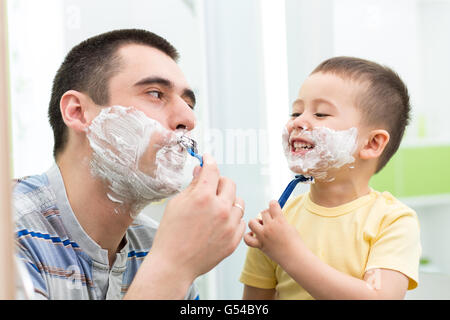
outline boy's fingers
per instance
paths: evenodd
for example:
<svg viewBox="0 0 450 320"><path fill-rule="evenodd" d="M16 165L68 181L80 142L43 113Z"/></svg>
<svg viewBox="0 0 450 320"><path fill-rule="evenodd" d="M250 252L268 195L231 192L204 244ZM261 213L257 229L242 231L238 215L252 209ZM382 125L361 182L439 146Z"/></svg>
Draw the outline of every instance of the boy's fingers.
<svg viewBox="0 0 450 320"><path fill-rule="evenodd" d="M269 207L268 211L270 215L273 219L274 219L282 215L282 211L280 206L278 202L274 200L272 200L271 202L270 200Z"/></svg>
<svg viewBox="0 0 450 320"><path fill-rule="evenodd" d="M261 246L260 242L259 241L251 232L244 234L244 242L249 246L255 248L260 248Z"/></svg>
<svg viewBox="0 0 450 320"><path fill-rule="evenodd" d="M261 216L262 224L268 224L268 223L271 218L271 216L269 212L269 209L267 209L261 212Z"/></svg>
<svg viewBox="0 0 450 320"><path fill-rule="evenodd" d="M259 221L258 219L251 219L248 224L249 228L253 231L256 236L260 234L262 231L264 227L263 226Z"/></svg>

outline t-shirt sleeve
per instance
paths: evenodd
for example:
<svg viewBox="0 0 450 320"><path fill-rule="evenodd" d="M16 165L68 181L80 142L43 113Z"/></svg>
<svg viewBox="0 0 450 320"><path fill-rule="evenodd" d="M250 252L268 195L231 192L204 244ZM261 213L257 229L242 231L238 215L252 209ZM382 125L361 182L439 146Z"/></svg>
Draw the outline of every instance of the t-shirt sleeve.
<svg viewBox="0 0 450 320"><path fill-rule="evenodd" d="M275 273L276 267L276 263L269 258L260 250L256 248L249 247L243 269L240 277L240 281L245 284L253 287L265 289L270 289L275 288L277 283Z"/></svg>
<svg viewBox="0 0 450 320"><path fill-rule="evenodd" d="M367 264L365 270L380 268L388 269L398 271L407 276L409 280L408 290L416 288L418 284L418 271L421 252L419 223L416 215L413 211L394 215L389 215L382 224L378 234L374 239L370 251Z"/></svg>

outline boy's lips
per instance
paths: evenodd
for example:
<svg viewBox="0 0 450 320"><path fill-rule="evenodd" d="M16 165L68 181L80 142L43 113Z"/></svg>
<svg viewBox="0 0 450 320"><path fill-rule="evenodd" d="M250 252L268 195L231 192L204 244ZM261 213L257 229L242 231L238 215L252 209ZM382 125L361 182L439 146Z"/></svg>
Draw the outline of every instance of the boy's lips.
<svg viewBox="0 0 450 320"><path fill-rule="evenodd" d="M309 152L310 151L315 147L315 144L311 141L307 139L299 137L294 137L289 139L289 144L291 153L295 155L299 155L302 156Z"/></svg>

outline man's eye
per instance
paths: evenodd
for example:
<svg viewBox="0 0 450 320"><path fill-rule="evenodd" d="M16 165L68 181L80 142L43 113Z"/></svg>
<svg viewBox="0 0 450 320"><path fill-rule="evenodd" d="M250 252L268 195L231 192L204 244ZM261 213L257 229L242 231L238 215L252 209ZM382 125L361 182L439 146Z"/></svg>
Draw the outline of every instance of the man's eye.
<svg viewBox="0 0 450 320"><path fill-rule="evenodd" d="M155 90L150 90L152 91L148 91L147 94L159 99L161 99L163 95L163 93L159 91Z"/></svg>

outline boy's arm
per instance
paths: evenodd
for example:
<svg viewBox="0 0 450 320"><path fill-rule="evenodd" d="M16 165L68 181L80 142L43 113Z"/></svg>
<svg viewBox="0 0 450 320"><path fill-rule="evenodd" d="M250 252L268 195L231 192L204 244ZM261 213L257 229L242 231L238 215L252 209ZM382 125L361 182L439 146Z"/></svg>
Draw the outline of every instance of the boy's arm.
<svg viewBox="0 0 450 320"><path fill-rule="evenodd" d="M246 300L271 300L275 299L275 295L276 291L273 287L273 289L264 289L253 287L248 285L244 285L243 298L241 299Z"/></svg>
<svg viewBox="0 0 450 320"><path fill-rule="evenodd" d="M272 201L268 209L261 213L262 220L251 220L249 226L253 233L246 234L244 240L249 246L259 248L282 267L288 274L316 299L403 299L408 286L408 278L403 274L394 270L376 269L366 272L363 280L350 276L335 269L322 261L309 250L302 240L293 226L289 225L282 214L281 209L276 201Z"/></svg>

